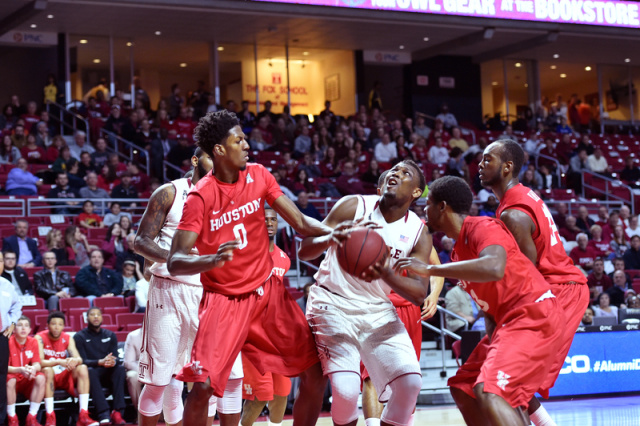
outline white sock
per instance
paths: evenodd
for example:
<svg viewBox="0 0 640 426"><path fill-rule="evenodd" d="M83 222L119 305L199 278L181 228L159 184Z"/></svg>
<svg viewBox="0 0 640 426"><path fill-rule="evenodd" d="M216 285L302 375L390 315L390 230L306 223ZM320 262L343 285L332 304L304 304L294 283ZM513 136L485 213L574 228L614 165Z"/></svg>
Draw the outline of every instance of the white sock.
<svg viewBox="0 0 640 426"><path fill-rule="evenodd" d="M15 416L16 414L15 408L15 404L8 404L7 407L7 415L11 417Z"/></svg>
<svg viewBox="0 0 640 426"><path fill-rule="evenodd" d="M54 398L52 397L48 397L50 398L44 398L46 413L49 414L54 412Z"/></svg>
<svg viewBox="0 0 640 426"><path fill-rule="evenodd" d="M415 413L412 413L409 419L409 421L407 425L408 426L413 426L414 424Z"/></svg>
<svg viewBox="0 0 640 426"><path fill-rule="evenodd" d="M281 426L282 424L282 422L278 423L274 423L269 420L268 422L268 426Z"/></svg>
<svg viewBox="0 0 640 426"><path fill-rule="evenodd" d="M41 403L34 402L30 402L30 405L29 414L36 416L40 408L41 404Z"/></svg>
<svg viewBox="0 0 640 426"><path fill-rule="evenodd" d="M553 419L549 415L544 406L540 405L540 406L534 413L530 415L530 420L537 426L557 426Z"/></svg>
<svg viewBox="0 0 640 426"><path fill-rule="evenodd" d="M368 426L380 426L380 419L378 418L368 418L366 419L365 420L365 425Z"/></svg>
<svg viewBox="0 0 640 426"><path fill-rule="evenodd" d="M87 410L88 412L88 408L89 394L79 394L79 402L80 410Z"/></svg>

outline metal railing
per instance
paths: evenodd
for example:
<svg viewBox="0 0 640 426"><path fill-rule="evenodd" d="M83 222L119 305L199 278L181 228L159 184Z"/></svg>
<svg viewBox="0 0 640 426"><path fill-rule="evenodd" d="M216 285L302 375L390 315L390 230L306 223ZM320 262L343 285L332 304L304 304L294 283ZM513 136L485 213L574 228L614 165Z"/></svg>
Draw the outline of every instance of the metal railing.
<svg viewBox="0 0 640 426"><path fill-rule="evenodd" d="M55 121L59 127L59 134L64 135L66 129L68 134L74 134L76 130L81 130L86 133L87 141L90 142L90 128L88 120L84 117L67 109L62 105L52 102L47 102L46 109L51 119ZM84 129L78 126L79 123L83 123Z"/></svg>
<svg viewBox="0 0 640 426"><path fill-rule="evenodd" d="M451 316L464 322L464 331L467 331L470 323L464 318L457 314L439 305L437 307L440 323L440 328L439 328L425 321L421 321L423 326L438 334L440 338L440 347L442 358L442 371L440 374L442 378L446 377L446 358L445 339L445 335L457 340L461 340L461 336L445 328L445 314Z"/></svg>
<svg viewBox="0 0 640 426"><path fill-rule="evenodd" d="M605 201L615 200L619 202L630 204L631 214L635 216L635 196L633 188L625 184L620 181L598 173L588 171L584 171L581 173L582 193L582 198L590 198L585 195L586 190L590 190L605 197ZM585 176L591 176L592 178L591 183L595 178L604 182L605 188L603 189L585 181ZM613 194L613 188L623 188L627 190L629 194L629 198L625 198L618 195Z"/></svg>
<svg viewBox="0 0 640 426"><path fill-rule="evenodd" d="M163 160L163 176L164 182L168 182L172 180L173 180L168 174L168 170L172 170L178 173L178 176L182 177L185 173L186 172L179 167L165 160Z"/></svg>
<svg viewBox="0 0 640 426"><path fill-rule="evenodd" d="M460 128L462 134L464 135L465 133L466 132L471 135L472 139L472 145L476 145L476 135L474 130L459 125L456 127ZM420 116L435 122L436 118L436 117L420 112L415 112L416 116Z"/></svg>
<svg viewBox="0 0 640 426"><path fill-rule="evenodd" d="M543 154L538 153L535 160L536 169L540 169L538 164L540 158L546 159L553 162L555 165L555 171L557 178L557 183L559 187L562 183L562 172L561 174L562 167L560 163L556 158Z"/></svg>
<svg viewBox="0 0 640 426"><path fill-rule="evenodd" d="M122 158L129 162L133 162L135 157L140 152L144 158L144 164L140 164L140 162L136 162L145 172L148 176L150 173L150 160L149 155L146 151L130 141L126 140L112 132L108 131L103 128L100 128L99 135L109 142L107 145L107 149L116 153L120 159ZM123 145L125 152L121 152L121 145Z"/></svg>
<svg viewBox="0 0 640 426"><path fill-rule="evenodd" d="M26 216L33 217L56 215L60 208L72 212L67 214L75 215L82 212L82 205L85 199L81 198L72 199L66 198L48 198L42 196L35 198L30 198L26 199ZM144 212L149 199L145 198L129 199L131 198L102 198L100 199L90 199L94 204L94 211L98 214L103 214L107 212L111 203L118 202L123 205L122 210L130 213L133 215L142 215ZM136 206L130 206L133 202ZM125 208L124 205L130 205Z"/></svg>
<svg viewBox="0 0 640 426"><path fill-rule="evenodd" d="M26 200L12 196L8 196L7 198L0 198L0 217L13 217L17 218L26 216Z"/></svg>

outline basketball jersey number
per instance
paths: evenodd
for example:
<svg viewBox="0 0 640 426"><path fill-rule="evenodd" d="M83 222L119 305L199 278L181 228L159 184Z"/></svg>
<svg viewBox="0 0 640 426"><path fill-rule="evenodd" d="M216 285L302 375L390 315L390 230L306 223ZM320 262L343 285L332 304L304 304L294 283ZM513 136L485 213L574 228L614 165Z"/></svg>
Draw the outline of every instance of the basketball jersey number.
<svg viewBox="0 0 640 426"><path fill-rule="evenodd" d="M558 230L553 218L549 210L543 201L541 204L544 214L548 220L550 228L551 234L550 232L551 238L551 246L555 246L560 240Z"/></svg>
<svg viewBox="0 0 640 426"><path fill-rule="evenodd" d="M236 239L240 241L239 249L243 249L244 248L248 245L247 234L244 224L242 224L242 223L235 226L234 225L233 232Z"/></svg>

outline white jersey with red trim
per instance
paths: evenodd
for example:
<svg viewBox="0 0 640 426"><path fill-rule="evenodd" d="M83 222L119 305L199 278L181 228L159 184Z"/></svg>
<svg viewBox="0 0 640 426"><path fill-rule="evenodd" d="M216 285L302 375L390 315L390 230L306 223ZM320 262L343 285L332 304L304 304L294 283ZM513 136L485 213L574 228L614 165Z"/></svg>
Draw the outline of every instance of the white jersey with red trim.
<svg viewBox="0 0 640 426"><path fill-rule="evenodd" d="M172 241L183 214L183 208L187 198L188 193L195 187L188 178L180 178L171 182L175 189L175 196L171 207L166 217L165 222L155 240L159 247L163 249L170 250ZM174 276L169 273L166 263L154 263L149 269L151 273L157 276L193 285L202 286L200 279L200 274Z"/></svg>
<svg viewBox="0 0 640 426"><path fill-rule="evenodd" d="M391 223L387 223L379 208L380 197L376 195L358 196L358 203L354 219L364 218L365 221L373 221L382 227L376 230L383 238L390 251L391 265L395 265L398 259L409 256L417 243L422 231L424 224L416 214L409 210L401 219ZM370 283L352 276L343 271L338 262L336 246L331 246L328 251L315 276L318 285L333 293L344 297L350 300L355 300L367 303L379 303L383 301L388 302L391 289L383 280L375 280Z"/></svg>

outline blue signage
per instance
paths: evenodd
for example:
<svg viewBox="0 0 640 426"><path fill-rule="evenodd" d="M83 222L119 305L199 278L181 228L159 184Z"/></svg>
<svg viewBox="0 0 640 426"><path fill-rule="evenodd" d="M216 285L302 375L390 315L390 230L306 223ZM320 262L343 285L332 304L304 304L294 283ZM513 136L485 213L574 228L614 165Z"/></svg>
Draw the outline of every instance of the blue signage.
<svg viewBox="0 0 640 426"><path fill-rule="evenodd" d="M636 331L612 331L608 332L594 332L576 333L571 348L555 385L550 391L550 396L562 396L629 392L640 391L640 333Z"/></svg>

